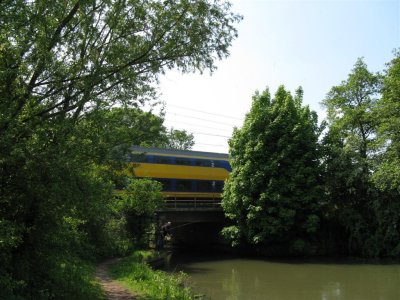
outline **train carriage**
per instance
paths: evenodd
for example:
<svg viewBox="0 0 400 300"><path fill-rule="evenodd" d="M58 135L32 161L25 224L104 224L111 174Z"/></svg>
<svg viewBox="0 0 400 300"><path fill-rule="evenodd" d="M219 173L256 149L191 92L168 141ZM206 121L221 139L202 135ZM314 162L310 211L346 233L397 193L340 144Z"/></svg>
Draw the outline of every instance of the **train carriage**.
<svg viewBox="0 0 400 300"><path fill-rule="evenodd" d="M148 148L133 146L131 152L130 162L134 164L136 177L143 178L151 178L162 183L163 187L162 193L166 199L205 199L216 200L220 200L224 182L228 177L231 170L227 153L226 154L184 150Z"/></svg>

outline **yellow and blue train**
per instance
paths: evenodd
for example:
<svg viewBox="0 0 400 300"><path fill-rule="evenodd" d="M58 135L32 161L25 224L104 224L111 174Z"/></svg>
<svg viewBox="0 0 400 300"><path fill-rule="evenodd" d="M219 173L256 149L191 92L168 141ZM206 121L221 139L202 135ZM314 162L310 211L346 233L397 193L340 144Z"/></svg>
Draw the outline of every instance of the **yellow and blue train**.
<svg viewBox="0 0 400 300"><path fill-rule="evenodd" d="M162 193L166 199L178 199L182 198L189 199L217 199L221 197L224 182L228 177L231 170L228 154L183 150L152 148L148 148L133 146L131 150L130 162L134 164L136 177L143 178L150 178L158 181L162 183L163 187Z"/></svg>

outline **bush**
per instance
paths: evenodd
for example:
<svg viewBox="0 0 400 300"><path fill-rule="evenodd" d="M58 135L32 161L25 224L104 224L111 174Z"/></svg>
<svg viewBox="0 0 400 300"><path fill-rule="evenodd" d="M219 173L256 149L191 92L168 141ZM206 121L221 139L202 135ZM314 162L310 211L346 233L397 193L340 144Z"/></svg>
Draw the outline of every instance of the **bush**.
<svg viewBox="0 0 400 300"><path fill-rule="evenodd" d="M161 208L164 202L161 192L162 184L156 181L148 179L132 179L125 190L120 193L119 202L118 206L121 212L125 215L129 234L137 247L146 246L149 241L150 232L152 224L154 224L155 220L156 211Z"/></svg>

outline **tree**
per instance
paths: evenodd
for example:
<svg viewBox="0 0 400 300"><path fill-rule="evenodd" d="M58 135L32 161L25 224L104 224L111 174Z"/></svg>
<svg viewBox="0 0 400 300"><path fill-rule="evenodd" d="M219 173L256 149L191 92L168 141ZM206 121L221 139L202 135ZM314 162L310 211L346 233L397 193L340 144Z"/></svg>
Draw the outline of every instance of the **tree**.
<svg viewBox="0 0 400 300"><path fill-rule="evenodd" d="M87 276L70 270L80 270L80 259L98 256L99 234L107 216L113 187L110 179L103 170L104 164L112 155L117 137L133 138L128 134L115 131L107 123L120 122L116 129L124 126L124 119L116 120L125 113L114 110L108 114L104 112L114 106L133 108L153 97L158 76L169 69L176 68L183 72L215 70L215 60L229 55L228 48L237 34L233 26L241 18L230 11L230 5L225 2L195 0L167 1L127 1L109 0L43 1L8 0L0 2L0 225L1 243L0 297L8 299L18 298L41 299L51 298L68 299L93 299L92 295L82 295L85 288L80 285ZM125 126L138 125L137 120L146 120L158 127L158 120L138 112ZM136 138L139 143L142 136L153 134L150 130Z"/></svg>
<svg viewBox="0 0 400 300"><path fill-rule="evenodd" d="M159 182L148 179L133 179L128 185L126 189L121 192L119 202L120 210L126 215L128 230L132 238L137 246L142 247L148 245L149 231L151 228L151 224L154 223L156 211L162 207L164 203L162 193L161 195L162 186Z"/></svg>
<svg viewBox="0 0 400 300"><path fill-rule="evenodd" d="M378 186L383 190L399 192L400 182L400 101L400 51L395 52L395 57L388 65L383 82L382 97L378 103L377 108L374 112L377 116L379 125L378 130L379 143L381 147L381 151L385 156L381 159L381 163L377 171L374 175L374 179Z"/></svg>
<svg viewBox="0 0 400 300"><path fill-rule="evenodd" d="M395 56L389 64L384 77L382 93L382 98L378 101L376 110L374 111L378 124L377 133L378 147L379 151L375 157L376 165L372 176L372 180L375 186L379 191L379 195L373 203L377 225L377 230L373 236L375 243L379 246L374 255L399 257L400 253L400 204L398 200L400 197L400 98L400 52L396 51Z"/></svg>
<svg viewBox="0 0 400 300"><path fill-rule="evenodd" d="M2 119L0 125L0 134L19 123L38 122L55 117L63 118L70 117L76 119L87 112L100 107L109 107L116 103L127 105L143 101L153 95L154 85L158 75L167 69L178 68L184 72L198 70L215 70L214 60L228 55L228 48L237 33L232 25L241 18L230 12L230 3L200 0L194 1L185 0L177 1L110 1L88 0L65 1L61 3L49 3L43 0L29 1L8 0L0 2L0 56L2 75L0 87Z"/></svg>
<svg viewBox="0 0 400 300"><path fill-rule="evenodd" d="M380 76L373 74L368 71L367 66L361 58L356 62L352 71L349 75L347 80L342 82L341 84L332 88L323 102L328 111L328 121L330 126L337 127L345 138L347 147L359 156L359 160L366 160L371 149L370 145L376 129L376 123L373 114L373 110L376 104L378 94L380 90ZM364 171L368 171L367 166L365 166Z"/></svg>
<svg viewBox="0 0 400 300"><path fill-rule="evenodd" d="M319 225L318 207L321 194L321 188L318 182L319 175L317 146L318 134L317 117L315 112L311 112L307 106L303 108L302 103L303 92L301 88L297 89L295 98L281 86L272 100L267 88L262 94L256 93L254 97L251 110L246 116L242 129L235 129L233 136L229 141L232 172L224 187L223 200L223 207L226 215L233 220L234 225L224 229L223 233L235 243L242 241L265 246L278 244L288 246L294 252L308 252L307 245L311 233L315 233Z"/></svg>
<svg viewBox="0 0 400 300"><path fill-rule="evenodd" d="M95 143L97 148L102 148L102 153L109 155L109 157L103 157L99 163L106 161L121 161L125 162L131 146L134 145L147 145L158 146L167 143L168 139L166 136L166 129L163 125L164 120L162 115L158 116L150 112L146 112L138 108L112 108L95 111L85 117L79 125L81 131ZM97 128L101 130L101 135L96 131L93 132L93 128Z"/></svg>
<svg viewBox="0 0 400 300"><path fill-rule="evenodd" d="M185 130L179 130L172 128L166 133L166 134L168 141L166 144L166 148L176 149L183 150L189 150L193 147L195 143L194 141L194 137L192 133L189 133Z"/></svg>
<svg viewBox="0 0 400 300"><path fill-rule="evenodd" d="M357 253L369 250L366 242L371 234L374 222L373 211L371 203L376 196L370 181L373 167L372 161L377 124L374 113L381 85L381 77L368 71L367 66L362 59L358 59L347 79L337 86L332 87L323 103L328 108L328 119L329 131L324 139L325 153L324 161L326 190L330 204L336 211L336 216L348 234L347 240L349 253Z"/></svg>

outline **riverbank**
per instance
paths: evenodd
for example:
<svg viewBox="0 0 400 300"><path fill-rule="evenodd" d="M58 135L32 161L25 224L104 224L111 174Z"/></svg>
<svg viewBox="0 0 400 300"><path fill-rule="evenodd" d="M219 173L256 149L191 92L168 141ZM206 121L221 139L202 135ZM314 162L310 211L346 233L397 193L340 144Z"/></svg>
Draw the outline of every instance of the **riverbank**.
<svg viewBox="0 0 400 300"><path fill-rule="evenodd" d="M141 297L145 299L155 299L166 300L170 299L181 300L190 300L195 298L189 286L188 276L182 272L174 274L167 273L163 271L152 269L146 261L157 258L153 251L136 251L128 257L119 260L109 267L109 271L112 278L128 289L140 299Z"/></svg>

